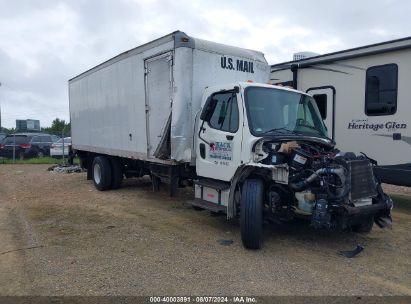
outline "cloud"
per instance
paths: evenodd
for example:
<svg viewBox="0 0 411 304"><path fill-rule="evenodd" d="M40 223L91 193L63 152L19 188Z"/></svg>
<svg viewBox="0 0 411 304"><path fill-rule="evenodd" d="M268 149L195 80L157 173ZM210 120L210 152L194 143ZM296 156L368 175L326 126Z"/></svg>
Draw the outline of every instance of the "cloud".
<svg viewBox="0 0 411 304"><path fill-rule="evenodd" d="M270 63L291 60L293 52L308 51L324 53L406 36L410 34L408 13L411 9L411 3L393 0L369 1L296 1L222 1L120 0L116 1L104 0L62 0L12 1L0 0L0 80L3 84L0 88L0 100L3 126L10 127L15 126L15 119L35 118L40 120L43 127L49 125L54 118L69 119L67 85L68 79L124 51L179 29L192 36L241 47L263 51Z"/></svg>

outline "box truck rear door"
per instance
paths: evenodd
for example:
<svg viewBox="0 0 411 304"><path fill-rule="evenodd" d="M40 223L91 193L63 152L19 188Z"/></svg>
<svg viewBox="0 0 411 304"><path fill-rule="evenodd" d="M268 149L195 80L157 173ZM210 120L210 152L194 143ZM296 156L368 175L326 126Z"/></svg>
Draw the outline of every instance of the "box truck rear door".
<svg viewBox="0 0 411 304"><path fill-rule="evenodd" d="M147 154L148 158L155 158L155 152L160 150L165 151L158 145L166 145L168 141L166 137L168 137L170 124L168 122L171 114L172 98L172 53L168 52L152 58L145 60L145 73L146 107L146 119L147 141ZM161 157L165 158L164 153Z"/></svg>

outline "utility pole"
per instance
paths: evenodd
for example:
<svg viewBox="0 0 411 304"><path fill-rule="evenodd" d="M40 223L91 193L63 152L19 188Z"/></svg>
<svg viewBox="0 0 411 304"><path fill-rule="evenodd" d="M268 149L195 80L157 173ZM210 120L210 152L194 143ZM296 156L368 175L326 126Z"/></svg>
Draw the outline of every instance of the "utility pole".
<svg viewBox="0 0 411 304"><path fill-rule="evenodd" d="M1 117L1 98L0 100L0 134L2 130ZM0 81L0 86L1 88L2 84Z"/></svg>
<svg viewBox="0 0 411 304"><path fill-rule="evenodd" d="M64 121L64 126L62 132L62 154L63 166L65 163L65 143L64 138L65 134L65 130L66 126Z"/></svg>

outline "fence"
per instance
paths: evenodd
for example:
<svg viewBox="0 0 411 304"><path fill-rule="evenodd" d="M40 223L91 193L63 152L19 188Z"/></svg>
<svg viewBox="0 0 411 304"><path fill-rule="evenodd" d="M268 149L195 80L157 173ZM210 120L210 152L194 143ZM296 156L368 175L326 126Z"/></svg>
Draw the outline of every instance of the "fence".
<svg viewBox="0 0 411 304"><path fill-rule="evenodd" d="M0 163L17 163L23 161L27 161L35 163L72 163L73 157L71 147L71 141L70 132L57 132L59 133L18 132L9 134L4 138L0 140Z"/></svg>

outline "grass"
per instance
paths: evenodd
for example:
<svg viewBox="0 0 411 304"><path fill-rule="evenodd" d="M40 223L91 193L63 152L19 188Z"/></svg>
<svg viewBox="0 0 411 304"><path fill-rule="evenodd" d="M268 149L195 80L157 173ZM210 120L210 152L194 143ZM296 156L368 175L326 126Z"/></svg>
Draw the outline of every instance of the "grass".
<svg viewBox="0 0 411 304"><path fill-rule="evenodd" d="M60 158L46 157L42 157L40 158L28 158L23 160L17 159L15 160L15 164L62 164L64 159ZM13 160L8 158L0 158L0 164L13 164ZM79 162L78 158L75 158L74 161L75 164L79 164ZM65 158L65 162L67 163L67 158Z"/></svg>

